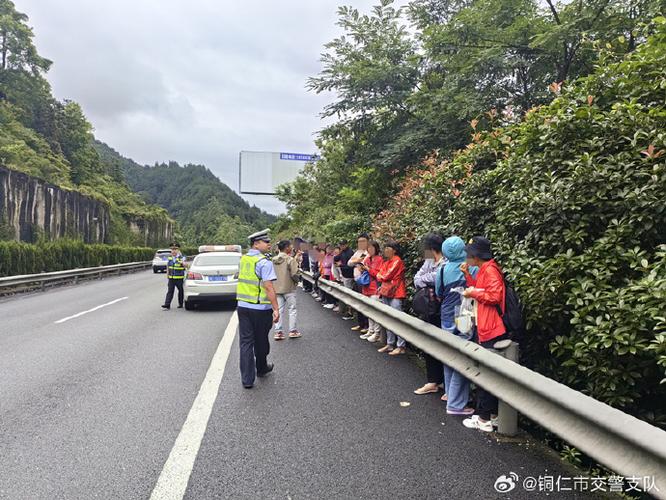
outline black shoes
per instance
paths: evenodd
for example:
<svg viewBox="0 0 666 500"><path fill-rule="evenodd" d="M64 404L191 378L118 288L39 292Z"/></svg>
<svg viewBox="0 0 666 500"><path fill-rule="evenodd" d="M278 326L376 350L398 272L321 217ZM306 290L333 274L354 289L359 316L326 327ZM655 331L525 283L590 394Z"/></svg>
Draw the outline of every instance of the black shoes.
<svg viewBox="0 0 666 500"><path fill-rule="evenodd" d="M167 311L171 308L170 307L165 305L163 305L161 306L162 310Z"/></svg>
<svg viewBox="0 0 666 500"><path fill-rule="evenodd" d="M181 303L179 306L178 304L178 307L179 309L184 307L183 306Z"/></svg>
<svg viewBox="0 0 666 500"><path fill-rule="evenodd" d="M269 373L273 371L274 367L273 363L267 363L265 370L261 372L258 372L257 375L259 377L266 377ZM250 385L243 384L244 389L251 389L255 386L252 384L248 384Z"/></svg>
<svg viewBox="0 0 666 500"><path fill-rule="evenodd" d="M266 367L265 371L259 372L257 374L258 377L264 377L268 375L269 373L273 371L274 367L273 363L268 363Z"/></svg>

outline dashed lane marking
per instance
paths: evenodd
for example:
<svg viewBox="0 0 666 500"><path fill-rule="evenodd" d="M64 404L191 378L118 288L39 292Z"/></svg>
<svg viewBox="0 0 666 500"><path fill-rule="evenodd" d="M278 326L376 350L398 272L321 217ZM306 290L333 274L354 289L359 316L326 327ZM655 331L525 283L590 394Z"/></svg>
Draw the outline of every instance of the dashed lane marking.
<svg viewBox="0 0 666 500"><path fill-rule="evenodd" d="M55 324L60 324L65 322L95 311L100 309L117 303L128 299L128 297L123 297L118 299L117 299L107 303L97 306L93 308L62 319L55 321Z"/></svg>

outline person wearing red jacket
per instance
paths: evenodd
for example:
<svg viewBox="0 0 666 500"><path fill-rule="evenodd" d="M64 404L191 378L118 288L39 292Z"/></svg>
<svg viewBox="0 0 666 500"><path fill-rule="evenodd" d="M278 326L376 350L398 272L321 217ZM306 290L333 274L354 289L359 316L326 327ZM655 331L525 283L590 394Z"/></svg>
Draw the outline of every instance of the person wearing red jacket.
<svg viewBox="0 0 666 500"><path fill-rule="evenodd" d="M381 283L379 294L383 303L395 309L402 311L402 305L403 301L406 297L405 268L404 263L399 255L400 251L399 245L394 242L388 242L384 248L384 256L386 260L377 275L377 279ZM406 343L404 339L393 332L387 329L386 333L387 341L386 346L378 350L378 352L388 352L392 356L404 354Z"/></svg>
<svg viewBox="0 0 666 500"><path fill-rule="evenodd" d="M478 339L479 344L485 348L492 348L495 343L508 337L500 312L504 313L506 292L502 270L493 258L491 243L487 238L476 236L466 245L467 261L461 265L468 287L464 292L464 296L474 298L477 303L477 316L476 320ZM496 397L479 386L478 391L478 403L476 414L469 418L464 420L463 424L467 427L489 432L493 432L492 416L497 414L498 401ZM469 266L478 266L479 270L475 278L468 272Z"/></svg>
<svg viewBox="0 0 666 500"><path fill-rule="evenodd" d="M361 267L363 271L367 271L370 276L370 284L362 288L363 295L375 300L379 300L379 284L377 280L377 276L381 269L384 263L380 248L379 243L375 241L370 241L367 247L368 256L364 259ZM360 339L364 339L372 343L379 341L381 338L381 325L368 317L369 324L367 333L360 335Z"/></svg>

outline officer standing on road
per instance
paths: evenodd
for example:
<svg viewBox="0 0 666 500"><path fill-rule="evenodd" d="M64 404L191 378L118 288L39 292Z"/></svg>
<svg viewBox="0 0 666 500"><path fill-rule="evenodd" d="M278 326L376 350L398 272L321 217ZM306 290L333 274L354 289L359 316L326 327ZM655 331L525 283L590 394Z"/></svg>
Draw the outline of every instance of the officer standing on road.
<svg viewBox="0 0 666 500"><path fill-rule="evenodd" d="M270 346L268 336L273 323L279 321L279 310L273 283L277 278L272 262L267 254L270 249L270 242L269 229L249 235L250 247L248 253L241 258L237 292L239 328L240 356L240 367L243 386L248 389L253 387L255 380L255 376L264 377L273 370L273 364L267 362Z"/></svg>
<svg viewBox="0 0 666 500"><path fill-rule="evenodd" d="M174 289L178 288L178 308L182 308L184 296L183 284L186 270L183 257L177 244L171 246L171 255L167 262L167 267L168 289L166 296L164 305L162 305L162 309L166 311L169 310L174 294Z"/></svg>

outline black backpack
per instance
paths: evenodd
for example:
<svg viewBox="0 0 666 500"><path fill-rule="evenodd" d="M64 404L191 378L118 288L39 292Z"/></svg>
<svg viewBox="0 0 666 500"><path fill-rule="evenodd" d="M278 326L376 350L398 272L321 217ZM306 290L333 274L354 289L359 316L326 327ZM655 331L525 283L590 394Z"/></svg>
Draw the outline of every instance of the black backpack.
<svg viewBox="0 0 666 500"><path fill-rule="evenodd" d="M435 292L435 288L429 286L417 289L417 290L412 300L412 308L417 315L425 321L429 321L440 313L441 303Z"/></svg>
<svg viewBox="0 0 666 500"><path fill-rule="evenodd" d="M518 295L511 285L507 281L505 277L503 278L505 289L505 306L503 315L500 305L495 305L510 338L519 344L524 336L525 330L521 303Z"/></svg>

